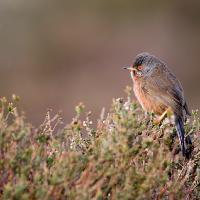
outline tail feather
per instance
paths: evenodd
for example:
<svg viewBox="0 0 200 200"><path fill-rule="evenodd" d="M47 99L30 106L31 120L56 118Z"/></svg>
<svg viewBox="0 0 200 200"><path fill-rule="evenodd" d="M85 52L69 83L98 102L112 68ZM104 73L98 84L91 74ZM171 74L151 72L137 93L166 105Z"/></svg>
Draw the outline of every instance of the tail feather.
<svg viewBox="0 0 200 200"><path fill-rule="evenodd" d="M179 116L175 116L175 121L176 129L178 134L179 140L181 147L182 155L185 156L186 156L185 140L185 135L184 124L183 119Z"/></svg>

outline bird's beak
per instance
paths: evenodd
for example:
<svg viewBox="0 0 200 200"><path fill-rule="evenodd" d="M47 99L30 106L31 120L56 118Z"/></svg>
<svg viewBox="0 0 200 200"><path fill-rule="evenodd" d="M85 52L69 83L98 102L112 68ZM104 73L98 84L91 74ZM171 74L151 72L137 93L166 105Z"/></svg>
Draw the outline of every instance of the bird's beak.
<svg viewBox="0 0 200 200"><path fill-rule="evenodd" d="M128 67L124 67L122 68L130 71L137 71L137 69L132 67L133 66L126 66Z"/></svg>

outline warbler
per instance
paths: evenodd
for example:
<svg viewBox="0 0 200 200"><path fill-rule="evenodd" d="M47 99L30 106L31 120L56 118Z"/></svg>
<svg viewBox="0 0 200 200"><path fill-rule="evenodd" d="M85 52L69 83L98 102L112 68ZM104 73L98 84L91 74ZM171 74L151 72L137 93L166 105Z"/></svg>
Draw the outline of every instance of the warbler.
<svg viewBox="0 0 200 200"><path fill-rule="evenodd" d="M130 71L131 77L133 81L133 89L136 97L143 109L147 112L152 112L159 116L154 122L158 124L161 122L168 113L172 113L174 117L174 121L178 135L183 156L188 157L189 153L186 148L187 144L191 144L191 140L188 136L186 140L185 138L184 122L187 115L191 115L188 108L184 94L184 90L179 81L176 77L168 67L166 63L165 63L155 56L148 53L142 53L137 55L132 65L124 68Z"/></svg>

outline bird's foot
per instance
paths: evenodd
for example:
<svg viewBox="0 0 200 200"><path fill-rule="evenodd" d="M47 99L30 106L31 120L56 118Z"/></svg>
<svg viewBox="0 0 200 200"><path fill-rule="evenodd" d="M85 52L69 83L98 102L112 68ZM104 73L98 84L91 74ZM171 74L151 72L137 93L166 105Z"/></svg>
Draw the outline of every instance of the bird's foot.
<svg viewBox="0 0 200 200"><path fill-rule="evenodd" d="M162 120L163 119L157 118L153 120L153 125L156 126L160 125L160 124Z"/></svg>
<svg viewBox="0 0 200 200"><path fill-rule="evenodd" d="M166 116L171 116L172 112L171 112L170 108L169 108L164 111L166 112L163 112L163 114L157 118L155 120L154 118L153 124L156 125L160 125L162 121L163 121Z"/></svg>

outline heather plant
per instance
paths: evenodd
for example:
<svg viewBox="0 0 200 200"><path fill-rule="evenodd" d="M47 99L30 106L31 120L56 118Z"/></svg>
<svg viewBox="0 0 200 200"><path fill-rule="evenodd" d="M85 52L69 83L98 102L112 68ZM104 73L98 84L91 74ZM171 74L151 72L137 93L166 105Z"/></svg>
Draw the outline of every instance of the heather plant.
<svg viewBox="0 0 200 200"><path fill-rule="evenodd" d="M189 160L181 156L179 144L174 126L168 121L164 121L161 126L155 126L152 122L152 114L145 116L143 112L136 102L132 101L130 95L130 88L126 88L127 97L113 100L110 110L107 113L104 108L96 124L91 121L91 112L87 112L81 102L75 109L75 116L69 124L63 127L62 120L59 114L52 117L50 111L47 112L44 122L37 128L26 122L24 114L18 111L17 106L18 98L15 94L11 104L3 97L0 102L0 199L14 199L18 200L33 199L74 199L80 200L98 199L96 200L135 199L139 200L148 199L200 199L200 153L199 149L200 139L200 120L198 111L193 111L191 119L187 120L185 127L187 134L191 135L193 143L193 149L191 157Z"/></svg>

